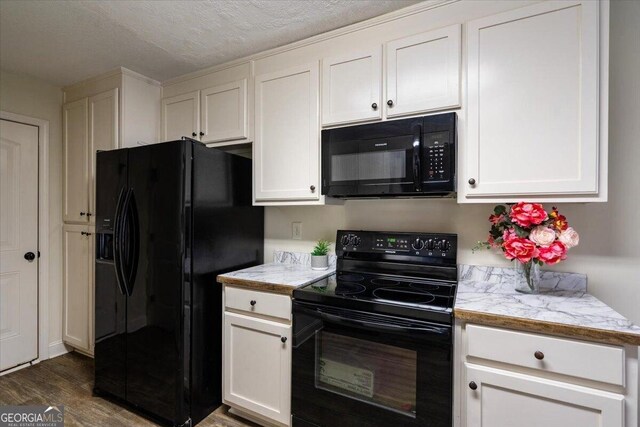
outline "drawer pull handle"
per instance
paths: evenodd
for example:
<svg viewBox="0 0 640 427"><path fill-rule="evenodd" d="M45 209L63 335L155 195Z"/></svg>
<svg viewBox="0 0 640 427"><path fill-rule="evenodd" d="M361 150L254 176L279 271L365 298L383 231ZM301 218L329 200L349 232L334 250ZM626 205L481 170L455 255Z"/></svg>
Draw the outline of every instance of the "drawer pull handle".
<svg viewBox="0 0 640 427"><path fill-rule="evenodd" d="M252 300L251 299L250 304L252 307L256 305L256 301L255 300Z"/></svg>
<svg viewBox="0 0 640 427"><path fill-rule="evenodd" d="M281 336L281 341L282 343L286 343L287 339L287 337L283 336L282 338Z"/></svg>
<svg viewBox="0 0 640 427"><path fill-rule="evenodd" d="M470 389L475 391L477 388L477 384L473 381L472 380L469 384L469 387Z"/></svg>
<svg viewBox="0 0 640 427"><path fill-rule="evenodd" d="M536 351L534 354L535 358L539 360L543 360L544 358L544 353L540 351Z"/></svg>

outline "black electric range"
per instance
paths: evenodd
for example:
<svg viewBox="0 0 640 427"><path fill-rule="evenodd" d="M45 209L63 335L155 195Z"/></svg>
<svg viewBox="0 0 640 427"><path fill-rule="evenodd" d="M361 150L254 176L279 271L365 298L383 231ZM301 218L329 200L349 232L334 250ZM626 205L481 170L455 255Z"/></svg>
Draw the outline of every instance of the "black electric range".
<svg viewBox="0 0 640 427"><path fill-rule="evenodd" d="M294 291L293 296L295 300L384 314L422 319L451 324L457 285L457 236L453 234L365 232L339 231L336 250L337 258L336 274Z"/></svg>
<svg viewBox="0 0 640 427"><path fill-rule="evenodd" d="M292 416L293 426L363 426L380 427L389 425L447 427L452 426L453 354L453 312L457 283L457 236L453 234L431 233L403 233L360 231L338 231L336 242L337 265L335 275L295 290L293 294L293 313Z"/></svg>

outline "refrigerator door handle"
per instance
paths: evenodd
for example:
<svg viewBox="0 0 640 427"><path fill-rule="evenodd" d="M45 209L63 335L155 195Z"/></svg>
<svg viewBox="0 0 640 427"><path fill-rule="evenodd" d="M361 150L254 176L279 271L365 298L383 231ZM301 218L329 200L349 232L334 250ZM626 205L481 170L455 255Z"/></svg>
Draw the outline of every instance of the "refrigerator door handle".
<svg viewBox="0 0 640 427"><path fill-rule="evenodd" d="M129 194L126 200L125 215L128 226L127 240L129 259L127 263L128 268L127 275L126 286L129 296L131 296L133 291L139 258L140 234L140 228L137 207L135 197L134 190L130 188Z"/></svg>
<svg viewBox="0 0 640 427"><path fill-rule="evenodd" d="M124 206L124 200L126 192L124 188L122 188L119 194L115 213L114 236L113 250L114 252L114 266L117 284L122 295L128 295L126 288L124 276L122 268L122 237L121 233L123 226L123 219L122 215Z"/></svg>

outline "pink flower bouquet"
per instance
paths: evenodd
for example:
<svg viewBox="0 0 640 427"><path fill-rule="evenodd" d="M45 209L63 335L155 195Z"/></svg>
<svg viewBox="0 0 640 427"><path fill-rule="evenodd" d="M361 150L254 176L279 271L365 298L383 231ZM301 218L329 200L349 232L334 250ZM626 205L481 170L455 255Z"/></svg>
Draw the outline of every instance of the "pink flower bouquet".
<svg viewBox="0 0 640 427"><path fill-rule="evenodd" d="M489 248L501 249L507 259L521 263L529 286L533 292L534 288L530 275L531 269L533 265L554 264L566 259L568 249L579 245L579 235L573 228L569 226L565 216L561 215L554 206L550 212L545 211L542 205L535 203L520 202L513 205L497 205L489 219L492 224L487 241L479 242L474 249Z"/></svg>

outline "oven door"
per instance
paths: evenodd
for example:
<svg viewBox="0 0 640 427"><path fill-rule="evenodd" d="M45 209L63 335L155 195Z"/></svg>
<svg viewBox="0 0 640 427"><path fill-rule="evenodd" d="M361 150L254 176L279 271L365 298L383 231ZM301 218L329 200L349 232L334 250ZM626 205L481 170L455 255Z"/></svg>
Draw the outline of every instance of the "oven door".
<svg viewBox="0 0 640 427"><path fill-rule="evenodd" d="M294 426L409 426L450 427L452 422L452 345L451 326L294 301L294 329L292 383L292 413Z"/></svg>
<svg viewBox="0 0 640 427"><path fill-rule="evenodd" d="M323 132L322 154L323 170L323 194L335 197L360 196L374 196L413 194L421 189L423 179L421 169L422 128L419 123L412 127L406 126L405 133L387 136L378 135L379 137L363 139L361 135L355 135L351 138L331 131Z"/></svg>

